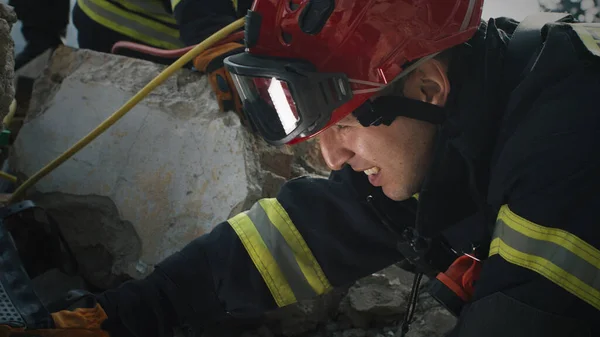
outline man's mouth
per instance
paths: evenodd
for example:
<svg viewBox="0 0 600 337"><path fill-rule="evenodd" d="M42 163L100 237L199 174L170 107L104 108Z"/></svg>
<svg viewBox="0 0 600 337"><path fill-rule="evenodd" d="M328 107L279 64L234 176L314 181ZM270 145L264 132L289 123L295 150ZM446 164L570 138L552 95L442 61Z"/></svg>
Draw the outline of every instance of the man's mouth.
<svg viewBox="0 0 600 337"><path fill-rule="evenodd" d="M381 168L375 167L373 167L368 169L362 172L369 176L373 175L377 175L379 173L380 169Z"/></svg>
<svg viewBox="0 0 600 337"><path fill-rule="evenodd" d="M380 171L381 171L379 167L373 167L364 171L363 171L368 177L370 183L374 186L380 186L379 177L380 179Z"/></svg>

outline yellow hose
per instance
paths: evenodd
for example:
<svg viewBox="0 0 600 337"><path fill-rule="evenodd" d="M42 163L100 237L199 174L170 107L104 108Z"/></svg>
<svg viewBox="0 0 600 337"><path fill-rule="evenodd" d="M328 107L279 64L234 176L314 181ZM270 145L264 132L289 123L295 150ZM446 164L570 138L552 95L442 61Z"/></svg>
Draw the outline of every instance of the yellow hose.
<svg viewBox="0 0 600 337"><path fill-rule="evenodd" d="M11 182L16 183L17 181L17 177L2 171L0 171L0 178L2 178L11 181Z"/></svg>
<svg viewBox="0 0 600 337"><path fill-rule="evenodd" d="M13 99L9 107L9 111L8 113L4 118L2 122L5 129L7 129L10 125L17 109L17 104L16 99ZM17 177L15 176L2 171L0 171L0 178L2 178L10 181L14 183L18 182L17 181Z"/></svg>
<svg viewBox="0 0 600 337"><path fill-rule="evenodd" d="M15 100L14 98L9 107L9 111L7 115L4 118L2 123L3 123L4 128L8 128L9 127L11 123L15 113L17 109L17 105L16 98Z"/></svg>
<svg viewBox="0 0 600 337"><path fill-rule="evenodd" d="M120 108L87 135L58 157L52 161L20 185L12 195L9 201L11 203L21 199L27 190L45 176L75 154L110 127L128 112L155 88L166 80L170 76L189 62L196 56L235 31L243 27L245 18L241 18L225 27L202 42L185 54L163 71L143 88Z"/></svg>

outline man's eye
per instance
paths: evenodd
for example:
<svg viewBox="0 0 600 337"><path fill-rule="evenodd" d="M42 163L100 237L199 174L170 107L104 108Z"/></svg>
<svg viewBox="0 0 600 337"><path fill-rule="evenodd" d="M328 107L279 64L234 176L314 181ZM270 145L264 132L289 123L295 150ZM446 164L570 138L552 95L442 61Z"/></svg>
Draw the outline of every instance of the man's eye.
<svg viewBox="0 0 600 337"><path fill-rule="evenodd" d="M345 125L341 125L340 124L336 125L338 129L344 129L349 127Z"/></svg>

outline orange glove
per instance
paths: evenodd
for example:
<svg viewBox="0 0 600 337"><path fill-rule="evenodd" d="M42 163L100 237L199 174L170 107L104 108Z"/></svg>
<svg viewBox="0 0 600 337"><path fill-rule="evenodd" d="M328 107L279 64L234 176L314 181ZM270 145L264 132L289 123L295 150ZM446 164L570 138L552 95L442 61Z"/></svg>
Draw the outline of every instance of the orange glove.
<svg viewBox="0 0 600 337"><path fill-rule="evenodd" d="M224 67L223 60L228 56L243 52L245 47L241 44L236 42L230 42L209 49L197 56L193 61L194 66L197 70L207 74L209 82L216 95L218 101L219 107L221 111L235 111L244 125L248 126L248 121L242 110L242 105L237 90L229 73Z"/></svg>
<svg viewBox="0 0 600 337"><path fill-rule="evenodd" d="M34 336L45 337L109 337L109 333L101 329L101 324L107 319L107 315L98 303L92 308L78 308L74 310L64 310L51 314L55 327L46 329L26 329L22 327L12 327L8 325L0 325L0 337L30 337Z"/></svg>

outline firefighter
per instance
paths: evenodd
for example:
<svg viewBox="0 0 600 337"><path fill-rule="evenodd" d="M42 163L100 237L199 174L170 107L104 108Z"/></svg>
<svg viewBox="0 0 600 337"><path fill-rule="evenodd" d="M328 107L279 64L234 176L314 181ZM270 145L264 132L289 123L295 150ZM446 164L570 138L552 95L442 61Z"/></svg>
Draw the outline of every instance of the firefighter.
<svg viewBox="0 0 600 337"><path fill-rule="evenodd" d="M211 325L256 315L331 291L403 259L416 266L416 288L423 273L440 282L430 291L460 317L450 336L594 336L600 334L600 239L595 212L600 206L600 170L597 95L600 90L600 35L596 26L575 23L568 15L544 23L536 18L519 23L504 17L481 22L482 0L376 0L300 1L256 0L245 27L247 50L224 60L236 84L246 113L260 135L271 144L292 144L318 136L324 159L333 171L328 179L304 177L287 182L275 198L263 199L246 211L226 220L156 266L151 275L97 295L97 301L107 316L101 327L113 337L171 336L173 326L198 335ZM405 333L411 320L408 316L401 328Z"/></svg>
<svg viewBox="0 0 600 337"><path fill-rule="evenodd" d="M158 48L168 50L176 49L197 44L228 24L243 16L250 7L251 1L245 0L239 1L173 0L77 0L73 12L73 20L78 32L79 47L109 53L114 44L120 41L131 41ZM140 57L149 58L149 55L138 55Z"/></svg>

